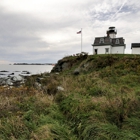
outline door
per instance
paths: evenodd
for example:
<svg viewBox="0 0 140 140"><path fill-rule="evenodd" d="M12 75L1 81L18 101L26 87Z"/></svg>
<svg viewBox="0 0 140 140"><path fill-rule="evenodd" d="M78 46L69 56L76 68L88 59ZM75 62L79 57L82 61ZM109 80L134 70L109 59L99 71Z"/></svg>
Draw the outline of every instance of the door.
<svg viewBox="0 0 140 140"><path fill-rule="evenodd" d="M98 54L98 49L94 49L94 54Z"/></svg>

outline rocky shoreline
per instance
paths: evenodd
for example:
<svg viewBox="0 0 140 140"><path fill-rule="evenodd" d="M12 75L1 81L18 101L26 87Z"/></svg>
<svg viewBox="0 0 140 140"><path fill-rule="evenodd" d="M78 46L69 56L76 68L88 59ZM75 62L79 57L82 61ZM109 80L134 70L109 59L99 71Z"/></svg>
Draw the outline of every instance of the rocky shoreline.
<svg viewBox="0 0 140 140"><path fill-rule="evenodd" d="M32 81L31 86L35 87L36 89L41 90L47 89L48 94L49 93L52 87L49 85L53 85L53 78L52 78L50 73L34 74L33 76L30 72L26 71L22 71L22 73L18 75L14 75L14 73L9 74L9 75L4 77L0 77L0 86L4 87L5 88L10 88L10 89L14 87L20 87L24 85L29 86L28 84ZM62 86L54 85L53 89L55 92L58 91L64 91L64 88ZM46 85L45 87L43 83L42 83L47 77L48 82L49 81ZM0 71L3 72L9 72L7 71ZM59 73L55 73L56 75Z"/></svg>
<svg viewBox="0 0 140 140"><path fill-rule="evenodd" d="M18 87L24 84L26 80L26 77L33 75L28 71L20 71L22 72L18 71L15 71L10 73L9 71L3 70L1 71L0 72L0 86L8 87L6 86L14 87L12 86L17 87Z"/></svg>

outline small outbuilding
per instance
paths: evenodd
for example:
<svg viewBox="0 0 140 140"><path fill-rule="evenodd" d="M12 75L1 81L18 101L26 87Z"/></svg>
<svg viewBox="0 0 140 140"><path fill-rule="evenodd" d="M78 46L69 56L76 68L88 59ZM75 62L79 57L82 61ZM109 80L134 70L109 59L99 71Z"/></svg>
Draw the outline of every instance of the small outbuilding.
<svg viewBox="0 0 140 140"><path fill-rule="evenodd" d="M117 37L116 39L117 29L116 31L115 27L109 27L109 28L106 33L107 33L107 36L101 37L95 37L94 43L92 44L93 48L93 54L124 54L125 49L126 45L125 46L123 37Z"/></svg>
<svg viewBox="0 0 140 140"><path fill-rule="evenodd" d="M133 43L131 44L132 54L140 54L140 43Z"/></svg>

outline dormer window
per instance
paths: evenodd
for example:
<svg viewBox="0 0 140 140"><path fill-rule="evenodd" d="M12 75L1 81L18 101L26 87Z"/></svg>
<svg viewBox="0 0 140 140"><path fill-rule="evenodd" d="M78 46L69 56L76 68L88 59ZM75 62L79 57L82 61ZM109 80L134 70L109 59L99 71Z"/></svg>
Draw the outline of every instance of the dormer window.
<svg viewBox="0 0 140 140"><path fill-rule="evenodd" d="M100 38L100 42L99 43L103 44L104 42L104 38Z"/></svg>
<svg viewBox="0 0 140 140"><path fill-rule="evenodd" d="M115 44L120 44L119 38L118 40L117 38Z"/></svg>

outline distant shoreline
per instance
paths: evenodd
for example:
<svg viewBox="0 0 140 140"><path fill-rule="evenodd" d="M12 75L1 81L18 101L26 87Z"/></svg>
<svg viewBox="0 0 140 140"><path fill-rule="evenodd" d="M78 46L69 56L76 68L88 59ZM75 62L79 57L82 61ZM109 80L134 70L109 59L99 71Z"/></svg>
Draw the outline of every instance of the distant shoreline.
<svg viewBox="0 0 140 140"><path fill-rule="evenodd" d="M55 63L15 63L12 65L55 65Z"/></svg>

